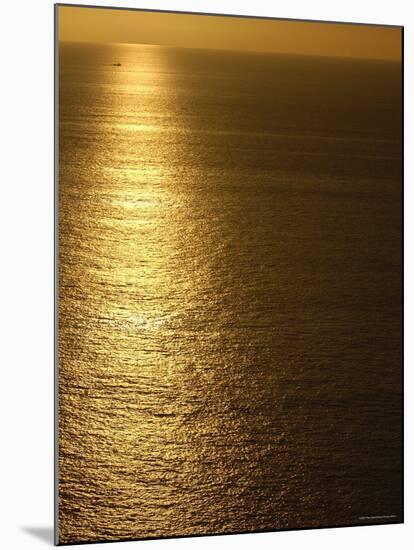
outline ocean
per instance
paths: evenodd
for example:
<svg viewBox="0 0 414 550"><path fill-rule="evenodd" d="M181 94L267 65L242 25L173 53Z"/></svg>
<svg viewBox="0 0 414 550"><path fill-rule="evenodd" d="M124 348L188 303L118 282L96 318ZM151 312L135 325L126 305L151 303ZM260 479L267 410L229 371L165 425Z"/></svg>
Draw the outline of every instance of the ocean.
<svg viewBox="0 0 414 550"><path fill-rule="evenodd" d="M147 45L59 43L59 112L58 251L59 542L64 543L402 522L402 260L401 63L386 61L173 48Z"/></svg>

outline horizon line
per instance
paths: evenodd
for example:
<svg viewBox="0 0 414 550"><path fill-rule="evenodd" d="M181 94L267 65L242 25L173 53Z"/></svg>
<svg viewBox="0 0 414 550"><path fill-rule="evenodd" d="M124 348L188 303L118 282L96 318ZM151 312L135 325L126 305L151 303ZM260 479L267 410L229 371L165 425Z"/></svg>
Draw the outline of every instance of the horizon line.
<svg viewBox="0 0 414 550"><path fill-rule="evenodd" d="M111 41L105 42L101 41L79 40L62 40L58 37L57 43L89 44L96 45L118 45L141 46L150 46L164 48L183 49L203 51L224 51L233 53L260 54L274 56L282 55L296 57L309 57L322 58L345 59L349 59L365 61L378 61L402 64L402 54L399 58L379 57L355 56L343 55L303 53L279 51L256 50L238 49L211 47L179 46L167 44L157 44L148 42L115 42ZM152 10L141 10L137 9L136 11L154 11Z"/></svg>

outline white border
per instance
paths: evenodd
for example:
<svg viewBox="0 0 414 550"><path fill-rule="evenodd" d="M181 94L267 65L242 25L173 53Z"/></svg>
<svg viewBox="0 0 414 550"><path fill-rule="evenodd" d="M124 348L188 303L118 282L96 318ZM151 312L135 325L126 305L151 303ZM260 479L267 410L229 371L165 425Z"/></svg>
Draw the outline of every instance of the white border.
<svg viewBox="0 0 414 550"><path fill-rule="evenodd" d="M53 2L49 0L10 0L1 5L1 50L0 123L2 146L0 216L1 234L0 277L1 330L0 363L1 369L0 400L2 428L1 435L0 502L1 546L9 550L22 550L45 546L45 541L27 530L41 530L52 526L53 510L53 174ZM137 542L111 544L110 548L116 548L118 544L166 548L248 548L259 543L265 550L279 544L281 548L318 550L374 547L378 550L394 547L409 548L414 535L411 495L413 484L410 465L414 463L412 436L413 401L409 396L414 387L410 364L414 356L410 336L414 321L410 285L414 263L411 244L414 226L409 212L413 201L411 186L413 179L413 113L414 69L412 61L414 18L408 1L367 1L293 0L278 3L267 0L197 0L140 0L82 0L84 4L248 15L405 25L405 116L405 233L406 376L406 498L406 525L351 528Z"/></svg>

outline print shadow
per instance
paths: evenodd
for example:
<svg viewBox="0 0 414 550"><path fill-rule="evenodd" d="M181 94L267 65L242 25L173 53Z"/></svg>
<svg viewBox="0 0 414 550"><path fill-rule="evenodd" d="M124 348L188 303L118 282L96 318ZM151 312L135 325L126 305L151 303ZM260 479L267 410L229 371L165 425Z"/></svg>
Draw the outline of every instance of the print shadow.
<svg viewBox="0 0 414 550"><path fill-rule="evenodd" d="M53 527L22 527L21 530L26 533L44 542L48 543L48 545L54 545L54 532Z"/></svg>

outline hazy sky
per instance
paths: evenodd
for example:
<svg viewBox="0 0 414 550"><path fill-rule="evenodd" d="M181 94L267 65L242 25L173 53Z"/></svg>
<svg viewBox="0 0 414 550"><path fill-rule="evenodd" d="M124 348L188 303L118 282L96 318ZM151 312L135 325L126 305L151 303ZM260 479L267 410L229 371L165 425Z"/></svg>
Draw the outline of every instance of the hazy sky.
<svg viewBox="0 0 414 550"><path fill-rule="evenodd" d="M401 29L394 27L289 21L265 19L195 15L78 7L59 6L59 39L64 41L109 42L155 44L188 47L307 54L392 59L401 59Z"/></svg>

